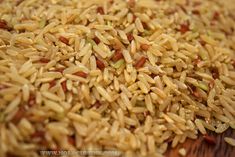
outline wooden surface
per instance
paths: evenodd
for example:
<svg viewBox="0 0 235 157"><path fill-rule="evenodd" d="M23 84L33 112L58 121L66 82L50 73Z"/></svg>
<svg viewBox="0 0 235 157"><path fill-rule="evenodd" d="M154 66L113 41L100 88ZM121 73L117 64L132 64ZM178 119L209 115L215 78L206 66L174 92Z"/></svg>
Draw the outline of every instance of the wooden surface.
<svg viewBox="0 0 235 157"><path fill-rule="evenodd" d="M182 144L179 144L175 149L169 148L166 154L166 157L181 157L178 152L179 149L181 148L185 148L187 152L187 153L186 157L235 157L235 147L233 147L228 144L224 141L224 137L231 137L235 138L235 130L229 129L224 133L222 134L217 134L209 132L208 135L216 138L216 143L214 146L212 143L212 145L205 141L205 140L202 135L196 140L189 140L191 139L186 140L186 142Z"/></svg>

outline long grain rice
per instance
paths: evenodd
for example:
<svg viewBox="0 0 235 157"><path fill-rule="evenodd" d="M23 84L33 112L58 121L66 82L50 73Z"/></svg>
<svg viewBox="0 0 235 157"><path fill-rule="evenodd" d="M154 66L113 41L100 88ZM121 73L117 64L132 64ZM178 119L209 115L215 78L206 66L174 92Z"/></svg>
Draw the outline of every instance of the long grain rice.
<svg viewBox="0 0 235 157"><path fill-rule="evenodd" d="M41 1L31 0L19 1L6 0L0 4L0 134L0 157L12 156L37 157L43 155L37 150L87 150L92 151L117 150L120 156L134 157L151 156L163 157L171 140L171 147L175 147L180 143L184 143L187 138L196 139L202 134L206 134L208 130L221 134L229 128L235 129L235 84L234 33L233 28L235 24L233 14L235 7L233 0L222 1L196 0L198 1L174 0L157 1L153 0L115 0L109 1L93 0L65 1L59 0ZM180 148L179 153L182 157L187 155L187 149ZM225 137L225 141L234 146L234 139Z"/></svg>
<svg viewBox="0 0 235 157"><path fill-rule="evenodd" d="M235 146L235 139L227 137L225 137L224 140L229 144L232 146Z"/></svg>

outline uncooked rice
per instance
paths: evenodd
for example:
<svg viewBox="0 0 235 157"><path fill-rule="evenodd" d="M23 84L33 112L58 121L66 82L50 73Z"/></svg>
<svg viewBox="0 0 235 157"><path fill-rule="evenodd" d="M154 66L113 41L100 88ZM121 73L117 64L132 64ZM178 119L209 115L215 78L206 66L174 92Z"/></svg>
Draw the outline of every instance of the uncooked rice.
<svg viewBox="0 0 235 157"><path fill-rule="evenodd" d="M186 157L186 152L185 148L180 148L179 150L179 154L184 157L185 155Z"/></svg>
<svg viewBox="0 0 235 157"><path fill-rule="evenodd" d="M230 145L235 147L235 139L229 137L225 137L224 139L229 145L230 143Z"/></svg>
<svg viewBox="0 0 235 157"><path fill-rule="evenodd" d="M157 0L37 0L0 0L0 157L12 156L33 157L42 156L40 150L64 150L105 151L114 150L119 152L118 156L135 157L162 157L169 147L173 148L187 139L197 139L199 133L206 134L209 130L220 134L230 128L235 129L235 0L167 0L163 1ZM235 145L234 139L225 137L225 141L231 145ZM181 148L178 153L185 157L187 149Z"/></svg>

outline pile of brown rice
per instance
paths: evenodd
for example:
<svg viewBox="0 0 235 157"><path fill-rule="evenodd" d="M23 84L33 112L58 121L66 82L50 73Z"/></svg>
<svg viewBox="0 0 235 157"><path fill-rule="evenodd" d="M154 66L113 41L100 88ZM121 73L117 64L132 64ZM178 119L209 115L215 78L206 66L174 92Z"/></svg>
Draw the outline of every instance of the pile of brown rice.
<svg viewBox="0 0 235 157"><path fill-rule="evenodd" d="M6 157L10 156L35 157L40 156L39 150L117 150L121 152L121 156L132 157L161 157L168 147L174 147L179 143L183 143L187 138L196 139L199 133L206 134L208 129L220 134L230 127L235 129L235 0L127 0L0 0L0 157ZM234 144L234 140L227 138L227 143ZM186 151L182 149L181 154L185 155Z"/></svg>

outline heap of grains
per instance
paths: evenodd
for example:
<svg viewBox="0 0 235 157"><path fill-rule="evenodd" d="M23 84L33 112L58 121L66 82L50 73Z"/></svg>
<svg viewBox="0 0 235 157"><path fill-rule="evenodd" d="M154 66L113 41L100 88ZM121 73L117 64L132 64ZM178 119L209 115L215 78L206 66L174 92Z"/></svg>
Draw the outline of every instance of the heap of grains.
<svg viewBox="0 0 235 157"><path fill-rule="evenodd" d="M234 0L129 0L0 0L0 156L39 157L41 150L93 150L106 151L113 150L118 151L117 155L125 157L162 157L167 149L185 141L187 138L196 139L200 133L205 135L205 140L210 143L215 143L214 138L206 136L208 130L218 133L222 133L230 127L235 129L235 7ZM234 146L234 139L226 138L227 142ZM184 156L187 150L181 149L179 153ZM113 155L102 154L109 157Z"/></svg>

